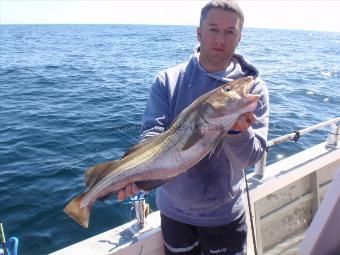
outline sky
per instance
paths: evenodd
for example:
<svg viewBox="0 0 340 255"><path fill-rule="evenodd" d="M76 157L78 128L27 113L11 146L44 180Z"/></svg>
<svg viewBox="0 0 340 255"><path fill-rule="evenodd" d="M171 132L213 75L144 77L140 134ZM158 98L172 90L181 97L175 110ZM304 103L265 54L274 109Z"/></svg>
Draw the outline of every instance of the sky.
<svg viewBox="0 0 340 255"><path fill-rule="evenodd" d="M141 0L53 0L0 0L0 24L162 24L185 25L198 25L199 17L201 7L207 2L202 0L174 0L170 1L162 0L151 0L147 1ZM245 14L245 27L295 29L325 31L333 31L340 32L340 1L336 0L331 1L313 0L315 1L301 0L287 0L283 1L277 0L240 0L239 3Z"/></svg>

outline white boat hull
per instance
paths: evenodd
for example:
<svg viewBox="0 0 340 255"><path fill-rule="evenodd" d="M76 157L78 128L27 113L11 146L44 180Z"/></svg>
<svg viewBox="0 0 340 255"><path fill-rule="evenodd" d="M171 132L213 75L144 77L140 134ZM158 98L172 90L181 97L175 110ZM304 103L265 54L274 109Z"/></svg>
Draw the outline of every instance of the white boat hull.
<svg viewBox="0 0 340 255"><path fill-rule="evenodd" d="M280 247L286 247L281 244L293 236L300 233L302 239L303 233L308 227L333 178L336 170L340 165L340 149L327 150L323 143L267 166L262 179L257 179L252 173L247 176L249 183L252 212L255 225L256 245L259 254L282 254ZM145 220L145 227L140 229L135 221L131 222L55 252L52 255L82 254L110 255L163 255L163 241L160 228L159 211L149 215ZM249 226L248 243L248 254L253 254L252 235ZM296 244L296 248L291 249L291 254L296 254L298 248ZM249 213L246 218L249 222Z"/></svg>

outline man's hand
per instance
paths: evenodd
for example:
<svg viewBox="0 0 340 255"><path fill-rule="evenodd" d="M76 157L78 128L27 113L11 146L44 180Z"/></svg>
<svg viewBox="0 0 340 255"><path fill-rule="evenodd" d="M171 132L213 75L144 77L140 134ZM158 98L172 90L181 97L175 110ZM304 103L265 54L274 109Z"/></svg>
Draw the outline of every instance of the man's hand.
<svg viewBox="0 0 340 255"><path fill-rule="evenodd" d="M246 130L256 121L256 117L254 113L250 112L247 113L243 114L242 114L231 129L236 131L240 131L242 132Z"/></svg>
<svg viewBox="0 0 340 255"><path fill-rule="evenodd" d="M134 184L136 183L131 183L133 184L129 184L124 188L118 192L117 197L119 201L125 200L127 198L134 195L140 191L140 189Z"/></svg>

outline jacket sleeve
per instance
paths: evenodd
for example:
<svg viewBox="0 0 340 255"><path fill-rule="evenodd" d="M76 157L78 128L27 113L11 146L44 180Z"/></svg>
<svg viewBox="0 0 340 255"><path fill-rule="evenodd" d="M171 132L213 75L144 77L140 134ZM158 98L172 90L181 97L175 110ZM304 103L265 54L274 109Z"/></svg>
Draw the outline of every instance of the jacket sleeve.
<svg viewBox="0 0 340 255"><path fill-rule="evenodd" d="M158 74L155 79L152 85L147 105L143 114L142 121L142 126L140 140L142 141L149 137L156 135L163 132L168 128L170 124L169 103L169 93L165 85L164 75Z"/></svg>
<svg viewBox="0 0 340 255"><path fill-rule="evenodd" d="M255 111L256 118L256 122L250 127L245 131L238 134L231 134L226 137L224 143L224 150L231 164L238 169L243 169L252 165L256 163L261 158L263 154L266 149L268 129L269 117L269 99L268 90L265 84L262 80L258 78L254 87L251 93L256 95L260 95L259 102Z"/></svg>

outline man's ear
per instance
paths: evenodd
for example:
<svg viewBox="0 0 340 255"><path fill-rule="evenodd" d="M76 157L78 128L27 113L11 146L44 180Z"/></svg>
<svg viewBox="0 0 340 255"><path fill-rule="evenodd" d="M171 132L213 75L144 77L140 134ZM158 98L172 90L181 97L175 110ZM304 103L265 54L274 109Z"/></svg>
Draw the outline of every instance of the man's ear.
<svg viewBox="0 0 340 255"><path fill-rule="evenodd" d="M198 27L196 33L197 31L197 41L200 42L201 42L201 29L202 28Z"/></svg>

